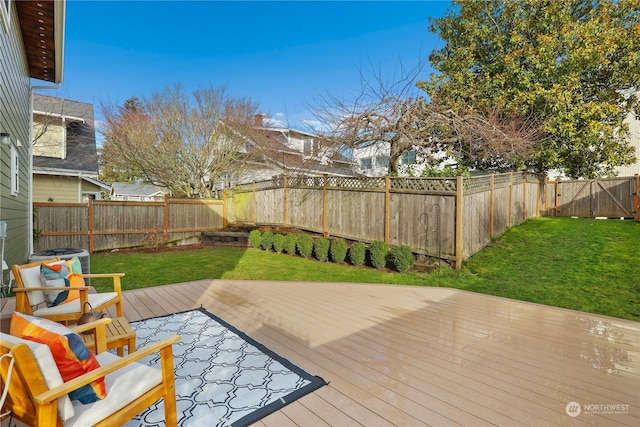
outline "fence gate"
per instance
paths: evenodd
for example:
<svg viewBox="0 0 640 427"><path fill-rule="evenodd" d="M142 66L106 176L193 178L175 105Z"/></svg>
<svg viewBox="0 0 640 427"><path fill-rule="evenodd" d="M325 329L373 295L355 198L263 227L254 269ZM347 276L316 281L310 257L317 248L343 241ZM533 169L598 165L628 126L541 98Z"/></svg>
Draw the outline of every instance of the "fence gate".
<svg viewBox="0 0 640 427"><path fill-rule="evenodd" d="M575 181L571 180L550 182L547 184L549 209L555 210L555 216L568 217L591 217L634 218L634 207L635 185L633 176L625 178L616 178L593 180L585 180ZM549 200L552 196L554 200Z"/></svg>

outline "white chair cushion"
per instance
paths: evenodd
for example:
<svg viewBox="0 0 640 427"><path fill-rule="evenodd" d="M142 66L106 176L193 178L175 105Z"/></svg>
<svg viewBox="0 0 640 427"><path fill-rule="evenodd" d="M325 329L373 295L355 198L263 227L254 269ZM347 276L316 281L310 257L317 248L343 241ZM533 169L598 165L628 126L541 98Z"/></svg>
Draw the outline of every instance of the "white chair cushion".
<svg viewBox="0 0 640 427"><path fill-rule="evenodd" d="M105 381L107 389L107 397L101 401L84 405L77 401L72 401L76 415L65 422L65 427L83 427L94 424L119 410L162 382L162 375L161 370L138 363L132 363L106 376ZM113 361L120 358L108 352L104 352L96 356L102 367Z"/></svg>
<svg viewBox="0 0 640 427"><path fill-rule="evenodd" d="M25 288L38 287L42 287L43 285L41 281L40 274L40 266L38 266L22 269L20 271L20 275ZM38 290L38 291L27 292L27 297L29 301L29 305L34 306L45 302L45 296L43 291Z"/></svg>
<svg viewBox="0 0 640 427"><path fill-rule="evenodd" d="M16 343L24 343L29 347L34 357L46 384L50 388L63 384L63 381L53 357L51 351L47 345L28 340L23 339L4 333L0 333L0 340L3 342ZM74 409L71 401L68 395L66 395L58 400L58 412L61 418L65 421L74 416Z"/></svg>
<svg viewBox="0 0 640 427"><path fill-rule="evenodd" d="M40 317L46 317L52 315L79 313L81 312L80 305L80 299L69 301L53 307L44 307L33 311L33 316ZM109 301L116 299L118 296L117 292L104 292L106 293L88 294L88 300L92 307L95 308Z"/></svg>

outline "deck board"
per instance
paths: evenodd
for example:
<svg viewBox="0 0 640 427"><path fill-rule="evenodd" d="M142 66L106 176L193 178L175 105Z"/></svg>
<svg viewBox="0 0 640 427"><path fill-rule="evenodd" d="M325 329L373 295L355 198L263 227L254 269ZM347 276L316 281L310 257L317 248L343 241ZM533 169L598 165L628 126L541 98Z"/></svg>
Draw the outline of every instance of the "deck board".
<svg viewBox="0 0 640 427"><path fill-rule="evenodd" d="M399 426L568 425L640 426L640 323L451 289L367 284L202 280L194 282L128 291L124 292L124 312L129 322L202 306L310 373L323 377L330 383L255 424L261 426ZM622 413L583 413L574 418L567 415L564 407L572 401L585 405L629 405Z"/></svg>

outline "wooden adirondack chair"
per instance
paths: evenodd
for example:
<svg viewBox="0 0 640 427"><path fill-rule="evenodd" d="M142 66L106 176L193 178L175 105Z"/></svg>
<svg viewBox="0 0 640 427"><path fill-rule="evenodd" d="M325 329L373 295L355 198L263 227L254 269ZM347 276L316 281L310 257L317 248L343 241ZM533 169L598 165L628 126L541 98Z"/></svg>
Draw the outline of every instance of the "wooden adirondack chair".
<svg viewBox="0 0 640 427"><path fill-rule="evenodd" d="M50 349L45 345L0 333L0 375L3 389L8 386L8 393L1 412L9 411L12 417L30 426L44 427L69 426L73 427L122 425L143 410L159 400L164 399L165 422L168 427L177 425L172 344L180 340L180 336L172 336L140 349L122 358L106 352L96 355L102 367L59 385L49 388L45 374L52 372L42 372L43 346L45 352ZM84 405L73 405L72 415L66 414L64 420L61 415L58 400L68 398L67 393L106 375L107 396L104 400ZM102 319L73 329L78 332L95 328L99 351L106 349L105 326L111 319ZM143 358L158 351L161 357L161 369L156 369L137 362Z"/></svg>
<svg viewBox="0 0 640 427"><path fill-rule="evenodd" d="M94 288L90 286L67 288L44 287L40 279L40 265L64 262L57 258L52 259L20 265L12 265L12 270L15 280L16 286L13 290L16 294L16 311L26 314L49 319L58 322L76 321L90 306L92 310L101 311L115 304L116 317L123 317L121 283L121 278L125 273L99 274L82 274L82 278L112 278L113 284L113 292L93 293ZM60 304L54 307L45 307L45 291L62 290L70 290L78 290L80 298Z"/></svg>

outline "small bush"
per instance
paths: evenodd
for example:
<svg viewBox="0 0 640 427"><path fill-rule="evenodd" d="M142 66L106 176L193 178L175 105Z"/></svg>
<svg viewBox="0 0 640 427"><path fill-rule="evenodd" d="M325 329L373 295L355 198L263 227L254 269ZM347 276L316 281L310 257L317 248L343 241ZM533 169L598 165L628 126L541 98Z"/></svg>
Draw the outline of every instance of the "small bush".
<svg viewBox="0 0 640 427"><path fill-rule="evenodd" d="M300 234L297 239L297 243L296 244L298 253L303 257L306 258L310 256L313 250L313 240L311 236L304 234Z"/></svg>
<svg viewBox="0 0 640 427"><path fill-rule="evenodd" d="M322 237L315 240L314 243L314 252L316 259L323 262L327 261L329 252L330 242L327 238Z"/></svg>
<svg viewBox="0 0 640 427"><path fill-rule="evenodd" d="M275 234L273 237L273 247L274 251L278 253L282 253L284 248L285 238L286 237L282 234Z"/></svg>
<svg viewBox="0 0 640 427"><path fill-rule="evenodd" d="M297 241L297 235L294 233L289 233L285 235L284 246L284 250L287 254L291 255L295 255L296 253Z"/></svg>
<svg viewBox="0 0 640 427"><path fill-rule="evenodd" d="M258 230L252 230L249 234L249 242L252 248L257 249L259 249L261 245L262 237L262 233Z"/></svg>
<svg viewBox="0 0 640 427"><path fill-rule="evenodd" d="M265 231L262 235L261 246L264 250L269 251L273 248L273 243L274 233L271 231Z"/></svg>
<svg viewBox="0 0 640 427"><path fill-rule="evenodd" d="M330 246L330 252L332 261L336 263L341 263L345 260L347 252L347 245L344 239L338 238L332 240Z"/></svg>
<svg viewBox="0 0 640 427"><path fill-rule="evenodd" d="M349 255L351 263L355 266L360 266L364 264L366 252L366 248L363 242L355 242L349 250Z"/></svg>
<svg viewBox="0 0 640 427"><path fill-rule="evenodd" d="M391 253L394 265L397 271L402 272L413 268L415 260L413 254L412 249L408 246L402 245L394 248Z"/></svg>
<svg viewBox="0 0 640 427"><path fill-rule="evenodd" d="M380 269L385 268L387 263L387 257L389 253L389 248L388 244L382 241L374 241L370 247L370 255L371 263L375 268Z"/></svg>

